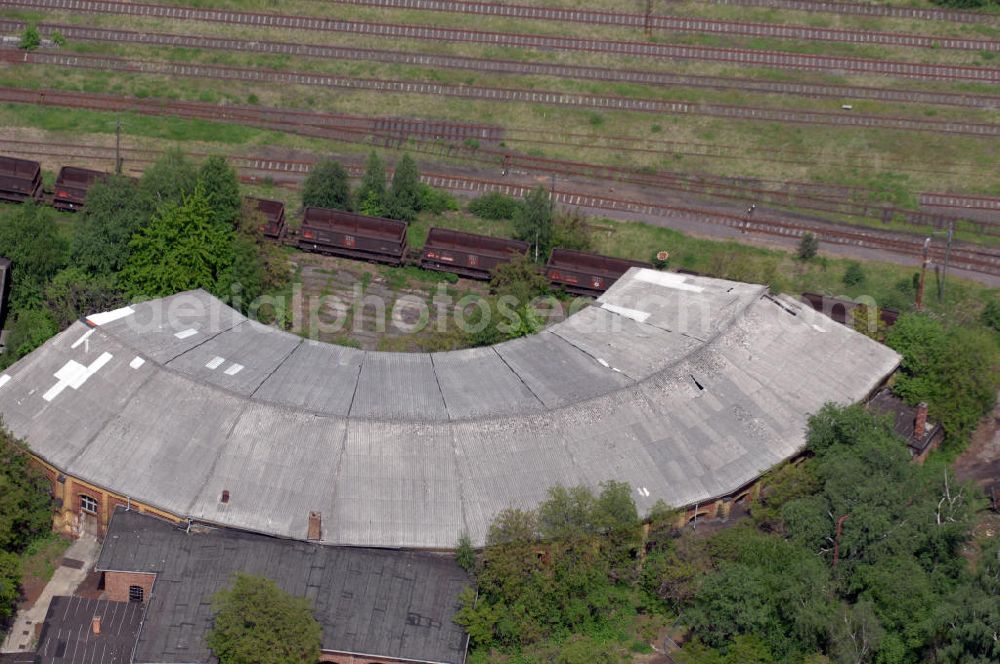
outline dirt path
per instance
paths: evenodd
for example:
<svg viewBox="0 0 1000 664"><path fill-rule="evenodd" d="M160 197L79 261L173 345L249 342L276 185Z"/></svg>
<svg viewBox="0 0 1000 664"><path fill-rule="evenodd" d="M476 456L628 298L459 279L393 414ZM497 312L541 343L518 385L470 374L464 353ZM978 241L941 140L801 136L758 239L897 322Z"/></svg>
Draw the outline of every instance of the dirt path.
<svg viewBox="0 0 1000 664"><path fill-rule="evenodd" d="M958 479L972 481L984 486L1000 481L1000 398L997 403L991 413L984 417L974 433L968 449L955 461L954 468Z"/></svg>

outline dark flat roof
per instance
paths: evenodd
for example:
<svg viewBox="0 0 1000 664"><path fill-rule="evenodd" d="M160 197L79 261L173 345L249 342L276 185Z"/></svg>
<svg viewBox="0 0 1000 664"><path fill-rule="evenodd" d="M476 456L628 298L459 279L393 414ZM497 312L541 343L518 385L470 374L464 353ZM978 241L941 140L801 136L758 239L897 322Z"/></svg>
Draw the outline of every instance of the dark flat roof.
<svg viewBox="0 0 1000 664"><path fill-rule="evenodd" d="M157 574L136 652L136 664L212 662L204 637L212 622L211 595L228 584L236 571L268 577L289 593L310 598L323 631L322 649L445 664L463 664L466 651L466 636L463 629L451 621L459 607L458 594L472 582L451 556L403 551L330 546L276 538L228 529L193 528L190 532L158 518L119 508L113 517L97 566L100 571L152 572Z"/></svg>
<svg viewBox="0 0 1000 664"><path fill-rule="evenodd" d="M892 393L890 389L884 388L877 393L869 402L869 408L878 415L893 417L893 429L896 434L906 440L908 446L918 454L922 452L928 447L940 430L940 425L928 419L926 423L926 430L922 439L918 439L915 435L915 423L917 408L907 404L900 398Z"/></svg>
<svg viewBox="0 0 1000 664"><path fill-rule="evenodd" d="M141 627L144 607L141 603L118 602L62 596L54 596L45 618L34 660L35 664L130 664L137 636ZM101 629L99 635L93 634L91 627L94 616L101 616Z"/></svg>

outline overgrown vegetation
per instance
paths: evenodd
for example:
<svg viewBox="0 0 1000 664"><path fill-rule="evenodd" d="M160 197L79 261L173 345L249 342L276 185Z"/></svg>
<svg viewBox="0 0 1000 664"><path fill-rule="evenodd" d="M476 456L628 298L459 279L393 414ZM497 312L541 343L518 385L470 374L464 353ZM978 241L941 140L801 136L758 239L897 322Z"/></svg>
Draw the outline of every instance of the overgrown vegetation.
<svg viewBox="0 0 1000 664"><path fill-rule="evenodd" d="M974 487L958 483L943 463L933 459L926 465L912 464L904 441L896 436L888 423L858 407L827 406L809 420L806 462L782 466L769 477L761 501L752 507L752 518L705 538L689 528L677 530L677 514L660 505L651 512L645 536L627 485L609 482L597 496L584 487L555 487L537 510L507 509L494 521L477 564L478 597L468 592L459 618L473 637L472 662L627 662L629 631L644 616L662 616L661 626L676 621L690 630L690 641L674 658L687 664L843 663L936 662L956 664L993 662L1000 656L1000 644L990 637L1000 626L1000 542L986 541L978 568L962 556L981 497Z"/></svg>
<svg viewBox="0 0 1000 664"><path fill-rule="evenodd" d="M0 625L11 617L20 594L21 571L21 556L32 543L44 535L51 529L52 507L48 481L37 466L33 464L23 443L15 439L4 429L0 428Z"/></svg>
<svg viewBox="0 0 1000 664"><path fill-rule="evenodd" d="M321 641L321 627L313 615L313 607L308 599L291 595L281 589L270 579L238 572L234 577L231 587L220 590L213 596L212 603L215 614L212 626L206 636L207 644L221 664L314 664L319 660Z"/></svg>

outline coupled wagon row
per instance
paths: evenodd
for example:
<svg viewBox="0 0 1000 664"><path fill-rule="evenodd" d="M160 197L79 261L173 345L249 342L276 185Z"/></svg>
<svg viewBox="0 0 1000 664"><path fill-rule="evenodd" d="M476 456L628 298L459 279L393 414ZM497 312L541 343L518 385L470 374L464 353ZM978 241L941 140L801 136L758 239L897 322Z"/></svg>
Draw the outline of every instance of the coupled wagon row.
<svg viewBox="0 0 1000 664"><path fill-rule="evenodd" d="M498 266L528 255L530 245L523 241L486 236L436 227L430 229L425 243L418 256L409 252L407 245L407 223L400 221L317 207L305 207L298 236L290 239L301 250L374 262L396 266L414 263L425 269L450 273L473 279L488 280ZM552 252L545 269L545 276L554 285L572 293L591 296L603 293L631 267L650 267L647 263L570 250L556 247ZM258 206L268 222L265 226L265 235L281 238L287 230L273 223L263 208Z"/></svg>
<svg viewBox="0 0 1000 664"><path fill-rule="evenodd" d="M418 255L409 252L407 242L407 226L406 222L317 207L305 207L300 231L294 236L286 223L284 205L281 201L247 197L263 218L262 232L265 237L294 244L302 250L392 265L416 264L426 269L447 272L473 279L488 280L496 267L527 254L530 245L524 242L467 233L441 228L430 229L424 248ZM585 295L600 295L632 266L650 267L645 263L560 248L555 248L544 271L551 284L573 293ZM40 163L29 160L0 156L0 200L12 202L45 201ZM65 211L78 211L83 208L88 188L108 173L63 165L57 177L51 199L52 206Z"/></svg>

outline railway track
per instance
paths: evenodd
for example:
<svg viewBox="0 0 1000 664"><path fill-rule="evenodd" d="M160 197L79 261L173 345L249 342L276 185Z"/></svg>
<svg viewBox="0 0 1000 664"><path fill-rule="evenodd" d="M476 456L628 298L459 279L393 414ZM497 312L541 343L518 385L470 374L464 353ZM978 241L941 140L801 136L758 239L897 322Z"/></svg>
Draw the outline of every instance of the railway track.
<svg viewBox="0 0 1000 664"><path fill-rule="evenodd" d="M808 232L817 234L821 241L831 244L879 250L914 257L922 255L922 240L887 232L817 223L795 222L763 217L753 218L691 206L666 205L631 199L595 195L558 186L554 191L555 201L564 205L620 213L669 219L686 219L735 229L744 233L796 239ZM92 146L77 144L60 144L0 139L0 148L4 153L38 157L45 156L61 160L73 158L114 162L114 148L109 146ZM422 181L439 188L472 193L499 192L521 198L536 186L531 183L517 183L502 179L460 176L446 173L423 172ZM306 175L316 160L288 160L241 155L228 155L231 162L242 172L244 180L257 181L256 173L290 175L297 181ZM956 268L1000 277L1000 254L972 245L954 244L950 253L950 265ZM148 163L158 155L158 151L148 150L125 150L130 160ZM931 259L942 263L946 257L944 247L931 246ZM361 167L348 168L352 175L360 175Z"/></svg>
<svg viewBox="0 0 1000 664"><path fill-rule="evenodd" d="M494 46L577 52L603 53L645 58L691 60L728 63L744 66L867 74L933 80L974 81L1000 83L1000 69L958 65L928 64L853 57L790 53L775 51L666 44L637 41L619 41L507 32L494 32L416 25L344 20L272 13L249 12L103 0L0 0L0 6L39 10L56 10L89 14L98 13L217 23L263 28L325 31L392 39L408 39L437 42L476 43Z"/></svg>
<svg viewBox="0 0 1000 664"><path fill-rule="evenodd" d="M990 19L990 14L946 9L896 6L872 4L864 2L839 2L820 0L709 0L716 4L752 7L760 7L810 12L897 18L973 23L981 22Z"/></svg>
<svg viewBox="0 0 1000 664"><path fill-rule="evenodd" d="M437 138L409 134L410 124L384 118L362 129L352 120L340 125L335 114L256 107L224 106L200 102L180 102L156 99L135 99L108 95L54 91L35 91L16 88L0 88L0 101L111 111L130 111L150 115L175 115L183 118L231 122L307 136L369 146L377 145L393 149L404 149L436 156L446 156L493 168L504 164L507 170L515 168L535 173L577 176L603 182L619 182L651 188L737 201L740 206L752 202L872 220L876 222L901 221L919 228L944 228L956 221L960 228L996 237L1000 232L1000 223L956 219L949 215L901 209L863 202L853 202L848 191L803 183L786 185L775 191L774 184L715 176L666 173L649 174L630 169L511 153L507 149L440 142Z"/></svg>
<svg viewBox="0 0 1000 664"><path fill-rule="evenodd" d="M994 211L1000 214L1000 198L992 197L970 196L942 193L921 193L920 198L920 204L929 207L946 207L976 210Z"/></svg>
<svg viewBox="0 0 1000 664"><path fill-rule="evenodd" d="M843 101L866 99L898 103L916 103L987 109L1000 109L1000 95L981 95L861 86L829 85L710 76L524 61L427 54L388 50L354 48L329 45L279 42L93 28L59 24L40 24L39 28L46 36L56 32L73 42L85 41L259 53L339 60L355 60L474 71L483 73L534 76L630 83L659 86L677 86L818 98L832 98ZM0 19L0 32L19 34L25 27L25 22Z"/></svg>
<svg viewBox="0 0 1000 664"><path fill-rule="evenodd" d="M824 28L810 26L724 20L654 14L603 11L580 8L570 8L462 0L323 0L327 4L338 4L393 9L401 9L458 14L492 16L527 20L614 26L634 28L648 31L687 32L702 34L833 42L866 45L880 45L994 52L1000 51L1000 41L849 29Z"/></svg>
<svg viewBox="0 0 1000 664"><path fill-rule="evenodd" d="M300 85L353 90L426 95L510 103L525 103L593 109L671 115L705 116L738 120L849 127L863 129L875 128L984 137L1000 137L1000 124L834 112L794 110L589 94L519 88L506 88L432 82L361 78L319 73L200 64L184 64L167 61L134 60L115 57L53 52L8 52L4 53L15 62L101 70L262 83Z"/></svg>

